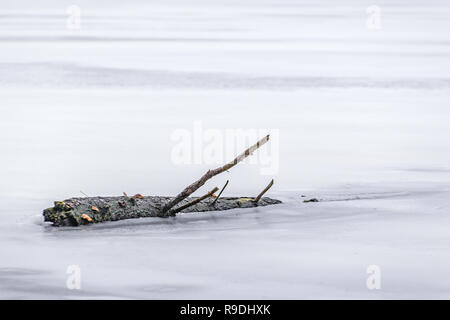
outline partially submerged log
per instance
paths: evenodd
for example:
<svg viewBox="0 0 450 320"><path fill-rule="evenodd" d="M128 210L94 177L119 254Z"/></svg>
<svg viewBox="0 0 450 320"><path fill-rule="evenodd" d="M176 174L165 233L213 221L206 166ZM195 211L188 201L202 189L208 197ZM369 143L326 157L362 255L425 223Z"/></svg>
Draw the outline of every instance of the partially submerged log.
<svg viewBox="0 0 450 320"><path fill-rule="evenodd" d="M141 197L136 198L124 196L118 197L86 197L72 198L62 201L58 201L54 203L54 207L45 209L43 214L45 221L53 222L53 226L77 226L101 222L146 217L160 217L160 208L172 198L168 197L155 196ZM252 198L222 197L214 203L214 198L210 197L200 202L196 203L179 211L182 212L196 212L219 211L237 208L249 208L259 206L264 206L281 203L281 201L265 197L256 202ZM182 200L180 204L182 206L199 198L192 197Z"/></svg>
<svg viewBox="0 0 450 320"><path fill-rule="evenodd" d="M219 195L215 198L216 187L202 197L188 198L210 179L219 174L230 169L250 155L269 140L269 135L267 135L230 162L221 167L208 171L198 180L187 187L175 197L168 197L154 196L144 197L139 194L129 197L126 193L121 197L95 197L73 198L63 201L55 201L54 207L43 210L44 220L52 222L56 226L78 226L84 224L144 217L166 217L173 216L180 212L199 212L219 210L226 210L236 208L247 208L281 203L281 201L262 197L270 188L273 184L273 178L265 189L255 198L240 198L220 197L229 181L224 185Z"/></svg>

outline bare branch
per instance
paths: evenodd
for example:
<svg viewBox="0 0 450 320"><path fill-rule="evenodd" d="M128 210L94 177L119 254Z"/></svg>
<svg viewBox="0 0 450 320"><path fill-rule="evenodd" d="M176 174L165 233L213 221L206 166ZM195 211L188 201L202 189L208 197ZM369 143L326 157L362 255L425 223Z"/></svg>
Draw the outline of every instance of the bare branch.
<svg viewBox="0 0 450 320"><path fill-rule="evenodd" d="M225 184L219 194L212 203L212 205L214 205L221 195L228 184L229 182L229 180L227 180Z"/></svg>
<svg viewBox="0 0 450 320"><path fill-rule="evenodd" d="M218 189L216 186L215 188L206 194L190 202L175 209L170 211L169 214L170 215L174 215L179 212L191 206L196 204L205 199L213 195Z"/></svg>
<svg viewBox="0 0 450 320"><path fill-rule="evenodd" d="M272 186L274 182L274 180L272 179L268 186L255 198L254 203L257 204L257 203L261 198Z"/></svg>
<svg viewBox="0 0 450 320"><path fill-rule="evenodd" d="M184 190L164 205L161 211L161 216L167 216L169 210L181 201L189 196L198 189L205 184L206 181L219 174L223 172L228 170L243 160L250 155L261 146L266 143L269 139L269 135L267 135L234 159L230 162L221 167L217 168L213 170L208 170L201 178L185 188Z"/></svg>

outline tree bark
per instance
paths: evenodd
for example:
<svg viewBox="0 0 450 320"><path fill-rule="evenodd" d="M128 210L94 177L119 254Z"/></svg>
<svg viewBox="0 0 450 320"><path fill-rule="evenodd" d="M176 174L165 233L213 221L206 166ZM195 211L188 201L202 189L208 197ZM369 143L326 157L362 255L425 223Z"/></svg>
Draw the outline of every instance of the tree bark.
<svg viewBox="0 0 450 320"><path fill-rule="evenodd" d="M56 201L53 208L45 209L43 213L45 221L52 222L54 226L77 226L108 221L113 221L127 219L149 217L160 217L160 208L172 198L159 196L133 197L119 196L121 197L88 197L72 198L62 201ZM213 204L214 198L209 197L200 202L185 208L180 212L196 212L219 211L237 208L247 208L271 205L281 203L281 201L265 197L261 199L258 203L254 203L251 198L222 197ZM193 198L186 198L179 202L182 206L199 198L195 197Z"/></svg>

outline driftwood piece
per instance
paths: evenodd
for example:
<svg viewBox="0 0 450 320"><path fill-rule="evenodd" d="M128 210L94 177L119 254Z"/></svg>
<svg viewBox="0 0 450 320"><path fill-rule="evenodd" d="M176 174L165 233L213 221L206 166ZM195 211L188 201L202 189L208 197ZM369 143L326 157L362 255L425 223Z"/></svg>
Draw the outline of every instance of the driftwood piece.
<svg viewBox="0 0 450 320"><path fill-rule="evenodd" d="M43 213L45 221L50 221L56 226L75 226L92 223L144 217L167 217L180 212L198 212L218 210L226 210L236 208L246 208L281 203L281 201L269 198L261 198L264 194L273 184L273 180L255 199L251 198L220 197L228 183L228 180L215 200L210 197L219 189L217 187L202 197L187 198L194 192L204 185L206 181L219 174L230 169L250 155L269 140L269 135L267 135L230 162L221 167L208 171L198 180L187 187L175 197L166 197L156 196L144 197L139 194L129 197L126 193L121 197L95 197L73 198L63 201L56 201L53 208L45 209ZM173 209L177 204L181 204L177 208Z"/></svg>
<svg viewBox="0 0 450 320"><path fill-rule="evenodd" d="M171 197L152 196L136 197L137 198L121 196L119 197L88 197L72 198L62 201L55 202L53 207L44 210L44 217L45 221L52 222L54 226L77 226L101 222L146 217L158 217L160 212L159 208L165 203L171 199ZM253 202L251 198L222 197L213 204L213 198L209 197L200 202L194 204L181 210L182 213L193 212L218 211L239 208L247 208L271 205L281 203L281 201L265 197L260 200L257 204ZM181 201L181 205L187 204L199 198L187 198Z"/></svg>

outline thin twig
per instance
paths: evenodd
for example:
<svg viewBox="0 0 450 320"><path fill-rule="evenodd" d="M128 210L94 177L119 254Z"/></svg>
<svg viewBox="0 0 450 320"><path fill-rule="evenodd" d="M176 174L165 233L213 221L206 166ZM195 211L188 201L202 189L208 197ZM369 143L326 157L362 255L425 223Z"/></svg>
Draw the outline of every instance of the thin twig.
<svg viewBox="0 0 450 320"><path fill-rule="evenodd" d="M221 167L217 168L213 170L208 170L201 178L185 188L184 190L165 204L161 210L161 216L167 216L170 209L180 202L186 198L198 189L205 184L205 182L216 175L228 170L244 159L250 155L261 146L266 143L269 139L269 135L267 135L234 159L230 162Z"/></svg>
<svg viewBox="0 0 450 320"><path fill-rule="evenodd" d="M271 181L265 189L255 198L254 203L257 204L257 203L261 198L272 186L274 182L273 178Z"/></svg>
<svg viewBox="0 0 450 320"><path fill-rule="evenodd" d="M215 203L219 198L228 184L229 182L229 180L227 180L225 184L217 197L216 197L212 203L213 206Z"/></svg>
<svg viewBox="0 0 450 320"><path fill-rule="evenodd" d="M218 190L219 190L216 186L215 188L206 194L190 202L175 209L170 211L170 215L174 215L179 212L191 206L196 204L205 199L211 196Z"/></svg>
<svg viewBox="0 0 450 320"><path fill-rule="evenodd" d="M81 190L80 189L80 194L81 192L84 196L89 197L88 195Z"/></svg>

